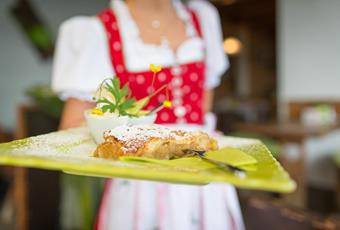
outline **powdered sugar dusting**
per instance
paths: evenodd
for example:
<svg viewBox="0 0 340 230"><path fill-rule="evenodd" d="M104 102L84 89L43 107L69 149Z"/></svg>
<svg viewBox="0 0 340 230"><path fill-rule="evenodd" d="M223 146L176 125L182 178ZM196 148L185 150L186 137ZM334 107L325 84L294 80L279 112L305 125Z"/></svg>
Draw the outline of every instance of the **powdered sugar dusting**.
<svg viewBox="0 0 340 230"><path fill-rule="evenodd" d="M138 148L142 147L145 142L153 138L164 139L178 139L185 138L188 133L183 131L171 129L165 126L157 125L154 124L150 125L151 124L145 125L125 125L119 126L114 129L105 132L104 135L105 138L110 137L115 137L119 141L124 142L124 147L121 148L125 152L137 152Z"/></svg>
<svg viewBox="0 0 340 230"><path fill-rule="evenodd" d="M72 156L81 154L74 153L73 150L78 150L85 148L85 150L92 149L96 146L92 143L92 139L89 135L87 129L81 128L79 129L73 129L65 131L51 133L17 141L14 141L12 145L14 154L24 153L27 155L55 156L62 155L69 153L72 153Z"/></svg>
<svg viewBox="0 0 340 230"><path fill-rule="evenodd" d="M147 140L151 138L176 138L180 137L177 133L177 131L169 128L165 126L157 125L123 125L115 128L106 132L105 131L104 137L112 136L116 138L121 141L125 141L136 140L136 139L141 140Z"/></svg>

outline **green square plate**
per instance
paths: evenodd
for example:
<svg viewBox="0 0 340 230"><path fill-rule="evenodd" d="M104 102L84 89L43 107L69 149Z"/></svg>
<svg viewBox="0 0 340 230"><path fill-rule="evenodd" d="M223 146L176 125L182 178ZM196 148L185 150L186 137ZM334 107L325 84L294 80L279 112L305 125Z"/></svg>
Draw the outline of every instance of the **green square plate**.
<svg viewBox="0 0 340 230"><path fill-rule="evenodd" d="M202 163L194 164L200 159L196 158L189 158L182 160L175 164L160 163L156 161L149 161L130 159L123 159L119 161L108 160L96 158L91 156L96 146L86 128L77 128L47 134L2 144L0 144L0 164L7 165L20 166L54 170L61 170L68 173L80 175L103 177L118 177L150 180L175 183L196 184L207 184L212 182L223 183L230 183L238 187L243 188L272 191L285 193L292 192L295 188L295 182L291 180L288 174L272 156L269 151L260 141L253 139L238 138L226 137L227 136L216 137L219 143L220 148L229 147L224 151L231 156L230 162L235 165L249 170L246 177L242 178L230 172L220 169L215 166ZM235 158L235 149L242 153L242 157ZM249 165L249 159L253 159L253 165ZM186 166L186 161L191 162Z"/></svg>

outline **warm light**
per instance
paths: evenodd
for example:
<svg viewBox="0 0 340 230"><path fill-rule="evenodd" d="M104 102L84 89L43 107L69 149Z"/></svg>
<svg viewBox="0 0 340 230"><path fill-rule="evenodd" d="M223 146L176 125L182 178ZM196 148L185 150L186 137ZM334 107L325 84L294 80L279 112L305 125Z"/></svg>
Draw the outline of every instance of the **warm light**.
<svg viewBox="0 0 340 230"><path fill-rule="evenodd" d="M234 37L230 37L225 39L223 45L225 53L229 54L230 55L235 55L241 52L242 48L242 44L240 40Z"/></svg>

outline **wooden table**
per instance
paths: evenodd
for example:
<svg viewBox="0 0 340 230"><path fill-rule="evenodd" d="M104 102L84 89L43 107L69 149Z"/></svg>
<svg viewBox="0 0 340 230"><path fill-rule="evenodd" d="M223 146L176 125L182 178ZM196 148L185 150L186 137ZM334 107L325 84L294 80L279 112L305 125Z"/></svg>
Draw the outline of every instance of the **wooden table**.
<svg viewBox="0 0 340 230"><path fill-rule="evenodd" d="M312 137L320 137L330 133L340 128L340 122L334 125L309 127L305 126L300 123L290 122L281 123L277 122L273 122L269 123L244 123L236 124L236 128L238 131L255 133L271 137L279 141L283 147L288 143L294 143L298 144L299 150L298 156L294 159L288 156L287 152L284 149L280 156L280 161L285 169L289 172L292 178L296 181L298 186L295 192L285 197L288 202L296 206L304 208L306 203L306 189L305 166L306 155L305 144L305 140Z"/></svg>

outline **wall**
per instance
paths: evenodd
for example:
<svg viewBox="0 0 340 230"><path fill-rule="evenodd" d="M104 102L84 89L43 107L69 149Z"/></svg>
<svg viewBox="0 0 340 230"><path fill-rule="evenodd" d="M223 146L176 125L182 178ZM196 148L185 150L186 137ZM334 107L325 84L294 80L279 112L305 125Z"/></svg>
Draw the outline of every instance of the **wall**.
<svg viewBox="0 0 340 230"><path fill-rule="evenodd" d="M285 119L286 111L285 102L292 100L335 100L340 101L340 16L339 12L340 6L340 0L278 0L277 12L278 14L277 26L278 38L278 88L280 105L279 107L281 118ZM326 187L334 187L336 183L336 171L332 162L331 157L337 150L340 150L340 131L336 131L331 134L320 138L311 138L306 141L307 161L307 176L310 184Z"/></svg>
<svg viewBox="0 0 340 230"><path fill-rule="evenodd" d="M340 67L339 63L340 59L340 13L339 15L340 4L340 0L278 0L278 51L279 83L279 98L284 101L296 99L335 99L340 100Z"/></svg>
<svg viewBox="0 0 340 230"><path fill-rule="evenodd" d="M10 8L17 1L13 0L1 0L0 3L0 125L10 129L15 129L16 110L16 106L25 101L24 91L26 88L35 84L49 84L50 80L51 68L52 61L42 61L38 55L28 42L10 14ZM76 15L92 15L104 8L109 1L100 0L31 0L40 15L48 25L55 37L61 22L70 17Z"/></svg>

